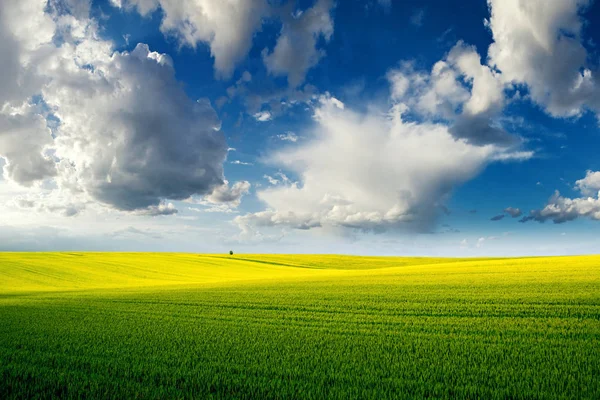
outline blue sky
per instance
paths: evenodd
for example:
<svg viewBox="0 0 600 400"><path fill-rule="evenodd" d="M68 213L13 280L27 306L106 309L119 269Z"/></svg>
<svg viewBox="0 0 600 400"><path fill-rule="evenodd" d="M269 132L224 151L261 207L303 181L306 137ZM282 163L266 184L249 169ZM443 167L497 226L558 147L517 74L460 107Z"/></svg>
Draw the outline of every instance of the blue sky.
<svg viewBox="0 0 600 400"><path fill-rule="evenodd" d="M600 213L600 164L596 150L600 142L599 3L586 0L565 0L560 2L504 0L435 1L337 0L201 0L186 2L171 0L29 0L0 5L0 50L6 55L0 65L0 158L3 173L0 182L0 250L106 250L224 252L332 253L460 256L597 253Z"/></svg>

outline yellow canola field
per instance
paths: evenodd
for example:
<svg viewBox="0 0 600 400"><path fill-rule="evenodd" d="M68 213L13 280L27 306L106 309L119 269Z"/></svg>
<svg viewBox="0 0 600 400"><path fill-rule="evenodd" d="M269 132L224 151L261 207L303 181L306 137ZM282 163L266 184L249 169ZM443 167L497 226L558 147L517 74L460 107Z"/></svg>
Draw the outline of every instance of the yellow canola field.
<svg viewBox="0 0 600 400"><path fill-rule="evenodd" d="M0 293L79 290L113 288L154 287L180 285L220 285L234 283L279 280L303 280L358 279L364 281L398 282L404 284L449 284L456 283L491 284L530 282L577 282L596 283L600 281L600 256L459 259L455 258L393 257L368 257L325 255L209 255L170 253L57 253L0 253Z"/></svg>

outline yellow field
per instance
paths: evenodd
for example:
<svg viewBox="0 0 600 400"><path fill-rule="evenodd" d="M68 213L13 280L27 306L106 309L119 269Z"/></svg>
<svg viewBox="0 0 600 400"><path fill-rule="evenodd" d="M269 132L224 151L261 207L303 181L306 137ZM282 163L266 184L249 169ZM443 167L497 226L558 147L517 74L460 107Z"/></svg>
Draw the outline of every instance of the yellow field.
<svg viewBox="0 0 600 400"><path fill-rule="evenodd" d="M168 253L41 253L0 253L0 293L97 289L184 285L209 285L248 281L279 280L295 280L304 278L351 277L363 276L368 279L398 280L415 282L444 283L491 282L500 277L508 282L576 281L580 280L600 282L600 256L501 258L460 259L456 258L397 257L364 257L329 255L207 255Z"/></svg>
<svg viewBox="0 0 600 400"><path fill-rule="evenodd" d="M152 253L0 253L0 398L248 398L370 398L600 399L600 256L477 259L370 257L319 255L209 255Z"/></svg>

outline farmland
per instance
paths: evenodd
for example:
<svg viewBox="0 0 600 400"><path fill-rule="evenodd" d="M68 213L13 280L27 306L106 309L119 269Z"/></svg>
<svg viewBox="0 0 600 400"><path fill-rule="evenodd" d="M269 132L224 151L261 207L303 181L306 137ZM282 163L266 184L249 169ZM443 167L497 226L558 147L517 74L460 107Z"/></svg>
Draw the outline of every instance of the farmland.
<svg viewBox="0 0 600 400"><path fill-rule="evenodd" d="M0 253L0 398L250 398L496 398L535 399L600 398L600 256L493 259L454 259L288 255L209 255L150 253Z"/></svg>

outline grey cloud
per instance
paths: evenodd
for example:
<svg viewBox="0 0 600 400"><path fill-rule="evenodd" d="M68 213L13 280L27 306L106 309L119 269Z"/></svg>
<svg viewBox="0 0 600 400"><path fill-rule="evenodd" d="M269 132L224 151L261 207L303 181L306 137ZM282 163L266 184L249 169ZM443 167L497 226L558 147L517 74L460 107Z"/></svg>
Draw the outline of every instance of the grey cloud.
<svg viewBox="0 0 600 400"><path fill-rule="evenodd" d="M505 216L504 214L500 214L495 216L490 219L492 221L497 221L502 220Z"/></svg>
<svg viewBox="0 0 600 400"><path fill-rule="evenodd" d="M450 131L454 137L465 139L470 143L477 145L495 144L500 146L509 147L517 146L523 143L523 139L518 136L509 133L500 126L495 126L489 116L485 115L472 115L464 114L459 116L455 123L451 126Z"/></svg>
<svg viewBox="0 0 600 400"><path fill-rule="evenodd" d="M291 87L296 87L303 82L309 69L316 65L324 54L324 50L317 50L317 40L322 36L327 42L333 33L333 22L330 15L330 11L334 6L333 0L317 0L314 6L299 15L287 15L283 17L283 26L274 49L270 53L267 48L263 52L263 61L269 72L277 76L287 76L288 82Z"/></svg>
<svg viewBox="0 0 600 400"><path fill-rule="evenodd" d="M51 145L53 141L49 130L43 117L26 109L22 114L10 115L0 114L0 156L6 158L6 163L3 168L5 177L25 186L31 186L35 181L56 175L55 163L50 156L44 154L44 149Z"/></svg>
<svg viewBox="0 0 600 400"><path fill-rule="evenodd" d="M127 211L154 209L164 199L183 200L194 194L208 194L223 182L223 164L227 151L225 140L219 129L220 123L208 101L203 100L195 102L188 98L180 85L175 79L170 59L165 56L150 52L147 45L139 44L132 53L115 53L109 64L99 63L97 70L75 77L75 82L55 79L45 91L45 98L49 105L60 108L61 122L57 130L56 154L69 162L80 186L96 199L117 209ZM79 87L87 87L90 95L78 96Z"/></svg>
<svg viewBox="0 0 600 400"><path fill-rule="evenodd" d="M518 208L509 207L505 209L504 208L504 212L509 215L513 218L517 218L521 216L522 215L522 211Z"/></svg>
<svg viewBox="0 0 600 400"><path fill-rule="evenodd" d="M575 220L579 218L588 218L594 220L600 220L600 197L594 197L568 198L561 196L557 190L548 201L544 208L530 211L529 215L522 218L520 222L536 221L541 223L549 221L559 224Z"/></svg>
<svg viewBox="0 0 600 400"><path fill-rule="evenodd" d="M168 216L177 214L178 210L176 209L172 203L164 203L164 202L157 205L151 205L144 209L137 210L136 213L140 215L153 216Z"/></svg>
<svg viewBox="0 0 600 400"><path fill-rule="evenodd" d="M242 181L234 183L230 188L227 181L222 185L215 188L213 192L205 198L210 202L216 204L221 203L234 203L234 205L239 205L241 199L244 195L248 193L251 185L248 181Z"/></svg>

